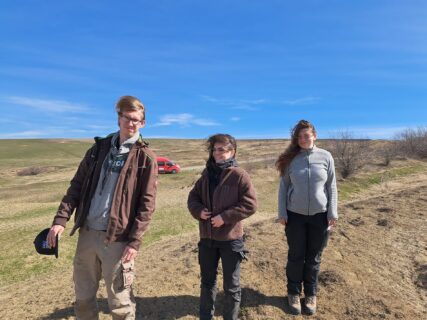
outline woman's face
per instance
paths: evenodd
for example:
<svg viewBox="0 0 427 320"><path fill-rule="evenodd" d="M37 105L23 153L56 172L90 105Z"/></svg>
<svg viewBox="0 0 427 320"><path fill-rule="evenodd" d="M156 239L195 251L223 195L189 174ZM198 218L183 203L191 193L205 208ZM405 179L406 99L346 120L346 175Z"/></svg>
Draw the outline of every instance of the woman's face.
<svg viewBox="0 0 427 320"><path fill-rule="evenodd" d="M311 128L300 129L298 136L298 145L303 149L309 149L313 148L314 144L315 139L316 141L316 136L313 132Z"/></svg>
<svg viewBox="0 0 427 320"><path fill-rule="evenodd" d="M233 157L235 153L235 152L230 144L222 143L215 143L213 148L212 151L213 156L216 163L225 161Z"/></svg>

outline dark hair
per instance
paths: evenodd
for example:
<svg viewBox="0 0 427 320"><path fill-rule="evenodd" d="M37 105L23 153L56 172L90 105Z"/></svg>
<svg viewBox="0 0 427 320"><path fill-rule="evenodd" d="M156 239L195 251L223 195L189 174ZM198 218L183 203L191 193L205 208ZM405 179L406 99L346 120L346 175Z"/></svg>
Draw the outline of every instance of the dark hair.
<svg viewBox="0 0 427 320"><path fill-rule="evenodd" d="M295 156L299 153L300 149L301 149L298 143L298 137L301 130L306 129L311 129L316 136L316 131L312 123L306 120L301 120L291 129L291 141L290 145L286 148L284 152L280 154L275 164L276 168L279 172L282 177L285 173L286 169Z"/></svg>
<svg viewBox="0 0 427 320"><path fill-rule="evenodd" d="M208 161L212 159L213 161L213 150L215 143L221 143L229 145L228 149L237 152L237 146L235 138L228 134L222 134L218 133L209 137L206 142L207 151L209 152L209 157Z"/></svg>

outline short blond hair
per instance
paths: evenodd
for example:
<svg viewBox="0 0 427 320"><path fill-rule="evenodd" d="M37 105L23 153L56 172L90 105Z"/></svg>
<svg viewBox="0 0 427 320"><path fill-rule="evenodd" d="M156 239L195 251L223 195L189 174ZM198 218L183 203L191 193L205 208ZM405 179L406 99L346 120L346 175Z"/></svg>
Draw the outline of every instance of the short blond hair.
<svg viewBox="0 0 427 320"><path fill-rule="evenodd" d="M142 116L142 120L145 120L145 107L141 101L137 98L136 97L127 95L128 96L122 96L118 101L115 108L117 113L120 115L122 113L126 111L138 111L140 112Z"/></svg>

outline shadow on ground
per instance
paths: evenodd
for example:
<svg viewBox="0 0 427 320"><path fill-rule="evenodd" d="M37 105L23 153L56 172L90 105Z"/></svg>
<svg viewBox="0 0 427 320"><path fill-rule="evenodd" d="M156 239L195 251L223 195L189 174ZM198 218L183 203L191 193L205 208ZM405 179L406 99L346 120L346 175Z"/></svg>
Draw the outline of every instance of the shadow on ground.
<svg viewBox="0 0 427 320"><path fill-rule="evenodd" d="M147 297L149 298L140 297L136 297L137 309L136 319L156 319L171 320L187 316L198 317L198 310L199 296L182 295L179 296ZM288 307L284 296L276 296L270 297L250 288L242 288L242 299L241 308L253 308L262 305L268 305L276 307L289 314ZM63 309L58 309L50 314L40 318L44 320L53 319L62 319L74 316L73 306ZM223 291L217 295L216 310L215 315L220 316L222 312L222 308L224 297ZM108 314L109 311L107 299L102 298L98 300L100 313Z"/></svg>

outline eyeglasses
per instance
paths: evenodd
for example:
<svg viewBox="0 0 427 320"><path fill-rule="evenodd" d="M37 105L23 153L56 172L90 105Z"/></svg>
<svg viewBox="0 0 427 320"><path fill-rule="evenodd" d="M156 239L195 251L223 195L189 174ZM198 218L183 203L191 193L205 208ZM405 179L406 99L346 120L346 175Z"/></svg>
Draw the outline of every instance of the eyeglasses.
<svg viewBox="0 0 427 320"><path fill-rule="evenodd" d="M132 118L131 118L120 112L119 114L119 118L120 117L125 121L131 122L133 125L137 125L143 121L144 120L140 120Z"/></svg>
<svg viewBox="0 0 427 320"><path fill-rule="evenodd" d="M230 151L232 150L232 149L220 147L221 148L213 148L211 149L213 153L214 152L224 153Z"/></svg>

